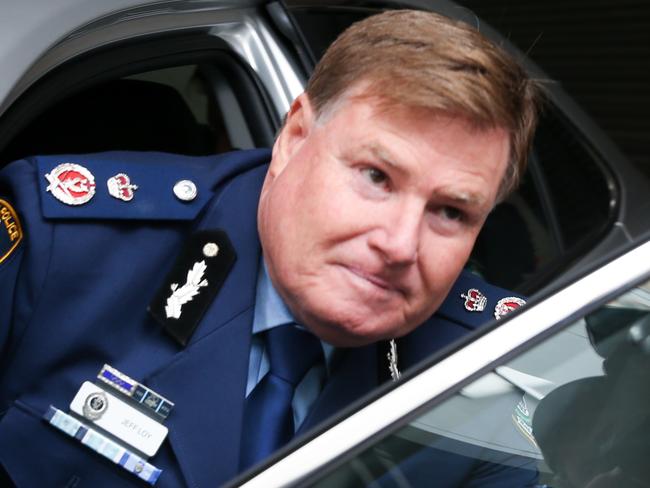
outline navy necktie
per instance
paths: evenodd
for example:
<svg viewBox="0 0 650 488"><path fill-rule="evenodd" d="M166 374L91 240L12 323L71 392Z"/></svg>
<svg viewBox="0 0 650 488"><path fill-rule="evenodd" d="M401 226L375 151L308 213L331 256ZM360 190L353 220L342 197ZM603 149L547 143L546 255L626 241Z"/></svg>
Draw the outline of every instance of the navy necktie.
<svg viewBox="0 0 650 488"><path fill-rule="evenodd" d="M265 333L266 349L269 360L269 371L248 396L246 403L242 433L240 469L243 470L263 459L290 440L294 434L294 426L292 404L295 388L312 366L323 360L323 351L319 340L312 334L293 325L286 325L270 329Z"/></svg>

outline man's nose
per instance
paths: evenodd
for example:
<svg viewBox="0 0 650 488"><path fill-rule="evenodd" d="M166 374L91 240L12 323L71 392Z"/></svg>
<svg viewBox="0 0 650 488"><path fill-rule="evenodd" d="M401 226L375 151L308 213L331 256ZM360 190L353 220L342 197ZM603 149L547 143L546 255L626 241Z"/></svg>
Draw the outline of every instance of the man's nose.
<svg viewBox="0 0 650 488"><path fill-rule="evenodd" d="M369 242L370 247L380 253L387 264L396 265L406 265L413 264L417 259L422 223L422 210L413 205L407 205L394 209L388 213L383 215L379 228L370 235Z"/></svg>

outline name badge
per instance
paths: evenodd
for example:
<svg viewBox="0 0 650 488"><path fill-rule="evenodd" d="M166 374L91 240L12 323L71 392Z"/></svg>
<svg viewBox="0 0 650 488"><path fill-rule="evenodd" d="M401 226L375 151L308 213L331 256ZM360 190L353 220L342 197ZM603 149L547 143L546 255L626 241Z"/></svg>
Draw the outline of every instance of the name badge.
<svg viewBox="0 0 650 488"><path fill-rule="evenodd" d="M88 381L83 383L80 389L70 404L70 410L86 419L107 432L148 456L154 456L167 435L168 429L164 426L109 392Z"/></svg>

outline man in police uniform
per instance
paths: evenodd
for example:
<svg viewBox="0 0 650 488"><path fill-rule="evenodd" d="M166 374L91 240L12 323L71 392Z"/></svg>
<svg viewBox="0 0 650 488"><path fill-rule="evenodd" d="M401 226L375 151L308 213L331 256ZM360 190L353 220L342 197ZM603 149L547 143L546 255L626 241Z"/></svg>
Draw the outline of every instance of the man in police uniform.
<svg viewBox="0 0 650 488"><path fill-rule="evenodd" d="M144 481L157 486L217 486L377 386L379 377L397 372L523 301L461 271L488 212L518 183L535 125L536 86L516 63L472 29L429 13L391 12L357 23L335 42L316 69L305 93L295 100L271 154L262 150L199 158L164 154L110 153L81 156L38 156L8 165L0 174L0 189L3 226L0 254L3 372L1 383L0 462L8 479L19 486L134 486ZM500 481L492 486L518 486L531 482L531 474L467 463L448 473L438 473L439 486L453 486L465 479ZM399 360L379 358L378 344L399 337Z"/></svg>

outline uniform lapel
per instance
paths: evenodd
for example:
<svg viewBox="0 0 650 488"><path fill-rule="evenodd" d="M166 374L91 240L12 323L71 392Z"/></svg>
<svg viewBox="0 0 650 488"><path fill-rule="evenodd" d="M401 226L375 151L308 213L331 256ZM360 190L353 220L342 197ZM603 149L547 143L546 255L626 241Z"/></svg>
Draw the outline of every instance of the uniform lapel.
<svg viewBox="0 0 650 488"><path fill-rule="evenodd" d="M218 328L211 334L190 346L160 373L151 378L150 384L161 391L176 391L174 411L167 422L170 442L188 486L199 487L217 486L236 475L238 464L240 435L250 339L250 325L252 321L252 309L248 309Z"/></svg>
<svg viewBox="0 0 650 488"><path fill-rule="evenodd" d="M237 259L221 290L209 307L186 348L177 354L170 363L147 379L148 384L162 392L167 392L176 407L167 422L169 429L169 441L188 485L195 487L210 487L222 484L237 473L243 406L245 391L260 249L256 226L256 215L259 191L267 167L261 167L235 179L225 187L206 211L198 230L220 228L228 234L237 255Z"/></svg>

